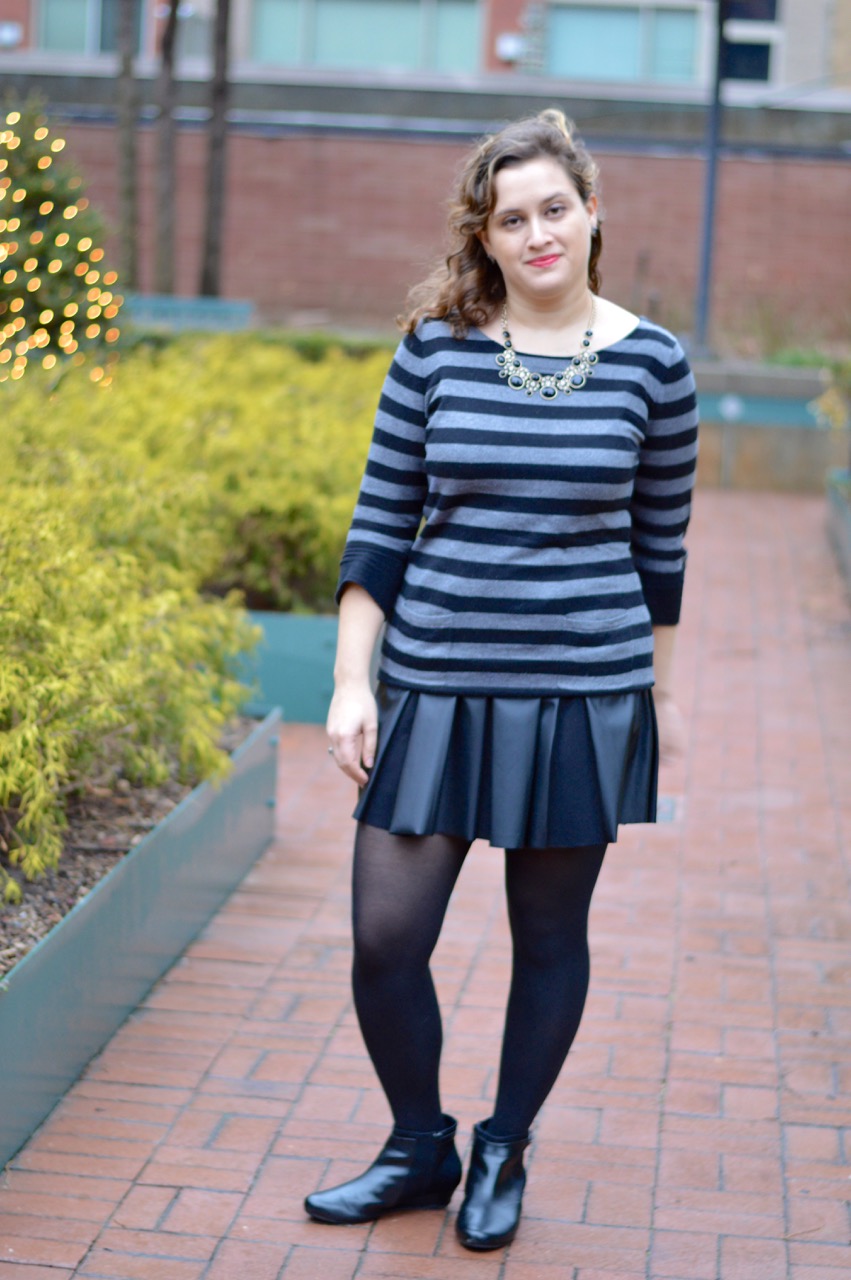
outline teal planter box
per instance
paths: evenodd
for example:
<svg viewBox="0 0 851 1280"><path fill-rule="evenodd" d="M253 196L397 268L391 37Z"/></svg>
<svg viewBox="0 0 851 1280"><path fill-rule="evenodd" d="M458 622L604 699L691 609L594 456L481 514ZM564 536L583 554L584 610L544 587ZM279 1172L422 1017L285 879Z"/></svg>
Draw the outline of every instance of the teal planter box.
<svg viewBox="0 0 851 1280"><path fill-rule="evenodd" d="M232 772L220 783L199 785L89 893L0 983L0 1167L7 1162L51 1111L85 1067L224 902L271 841L273 834L279 712L273 711L234 754Z"/></svg>
<svg viewBox="0 0 851 1280"><path fill-rule="evenodd" d="M189 297L170 295L126 293L123 313L136 327L167 332L226 332L248 329L254 321L255 311L253 302L209 297Z"/></svg>
<svg viewBox="0 0 851 1280"><path fill-rule="evenodd" d="M255 611L250 614L251 621L262 628L263 638L241 672L241 678L256 688L256 696L247 708L248 714L263 715L272 707L279 706L289 723L324 723L333 689L333 673L337 634L337 616L313 615Z"/></svg>
<svg viewBox="0 0 851 1280"><path fill-rule="evenodd" d="M827 486L828 510L828 532L836 553L848 587L851 589L851 471L836 469L828 473Z"/></svg>
<svg viewBox="0 0 851 1280"><path fill-rule="evenodd" d="M699 362L694 363L701 420L698 477L699 484L715 487L781 492L823 492L827 469L841 465L848 456L848 433L834 430L826 425L816 403L828 384L827 373L821 369L750 365L733 361Z"/></svg>

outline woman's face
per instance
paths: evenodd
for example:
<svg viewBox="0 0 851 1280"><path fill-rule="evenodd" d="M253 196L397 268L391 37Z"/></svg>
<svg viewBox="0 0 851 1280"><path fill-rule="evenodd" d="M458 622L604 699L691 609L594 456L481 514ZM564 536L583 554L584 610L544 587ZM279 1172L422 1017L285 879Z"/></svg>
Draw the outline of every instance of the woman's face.
<svg viewBox="0 0 851 1280"><path fill-rule="evenodd" d="M514 295L529 302L555 300L586 288L592 229L596 225L597 199L593 195L585 203L562 165L553 157L542 157L500 169L494 180L496 200L481 237L482 245L502 270L509 302Z"/></svg>

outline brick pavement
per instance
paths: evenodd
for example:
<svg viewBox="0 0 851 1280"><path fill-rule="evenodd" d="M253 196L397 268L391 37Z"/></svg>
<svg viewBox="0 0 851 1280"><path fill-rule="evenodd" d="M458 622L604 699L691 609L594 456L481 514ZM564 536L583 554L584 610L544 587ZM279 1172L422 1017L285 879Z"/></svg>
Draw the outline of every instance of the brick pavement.
<svg viewBox="0 0 851 1280"><path fill-rule="evenodd" d="M699 492L676 680L691 729L687 760L662 776L671 820L654 828L630 828L609 852L592 914L593 990L575 1049L537 1125L523 1225L511 1249L477 1257L459 1249L451 1229L454 1209L396 1216L369 1227L329 1228L304 1219L304 1192L355 1173L371 1158L387 1133L388 1114L363 1051L349 1001L347 914L350 788L328 761L319 728L289 725L283 732L278 840L217 917L124 1026L6 1171L0 1191L0 1280L390 1280L836 1280L851 1273L848 1206L851 1171L851 909L847 890L851 838L851 609L825 542L819 499ZM446 1016L445 1105L460 1118L464 1144L473 1121L488 1114L509 964L499 853L477 845L464 869L436 957L436 979Z"/></svg>

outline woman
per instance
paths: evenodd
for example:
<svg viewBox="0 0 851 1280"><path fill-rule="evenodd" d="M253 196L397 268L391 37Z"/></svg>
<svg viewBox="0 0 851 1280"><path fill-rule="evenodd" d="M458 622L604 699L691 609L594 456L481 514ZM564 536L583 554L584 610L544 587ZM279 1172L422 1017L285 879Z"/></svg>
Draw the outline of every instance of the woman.
<svg viewBox="0 0 851 1280"><path fill-rule="evenodd" d="M461 1178L453 1120L442 1111L438 1083L442 1025L428 965L454 883L474 838L504 849L513 965L494 1114L475 1126L471 1163L456 1229L463 1246L484 1251L507 1244L518 1228L530 1125L558 1075L580 1022L588 982L587 915L603 856L620 823L654 821L658 750L676 751L682 731L669 686L673 631L679 614L696 438L695 388L681 349L672 335L599 296L600 218L595 166L560 111L550 110L485 139L463 167L449 218L455 243L444 267L420 288L380 399L373 441L341 568L339 642L328 731L336 763L361 786L353 873L354 997L363 1036L395 1119L393 1132L377 1159L359 1179L307 1197L307 1212L325 1223L364 1222L396 1209L445 1206ZM385 619L377 705L369 681L370 654Z"/></svg>

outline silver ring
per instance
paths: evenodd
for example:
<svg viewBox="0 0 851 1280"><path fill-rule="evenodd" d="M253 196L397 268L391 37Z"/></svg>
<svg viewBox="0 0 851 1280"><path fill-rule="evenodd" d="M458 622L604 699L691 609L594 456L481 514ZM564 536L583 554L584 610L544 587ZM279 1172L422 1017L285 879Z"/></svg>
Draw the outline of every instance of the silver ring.
<svg viewBox="0 0 851 1280"><path fill-rule="evenodd" d="M333 746L329 746L327 749L329 755L333 755L334 754L334 750Z"/></svg>

